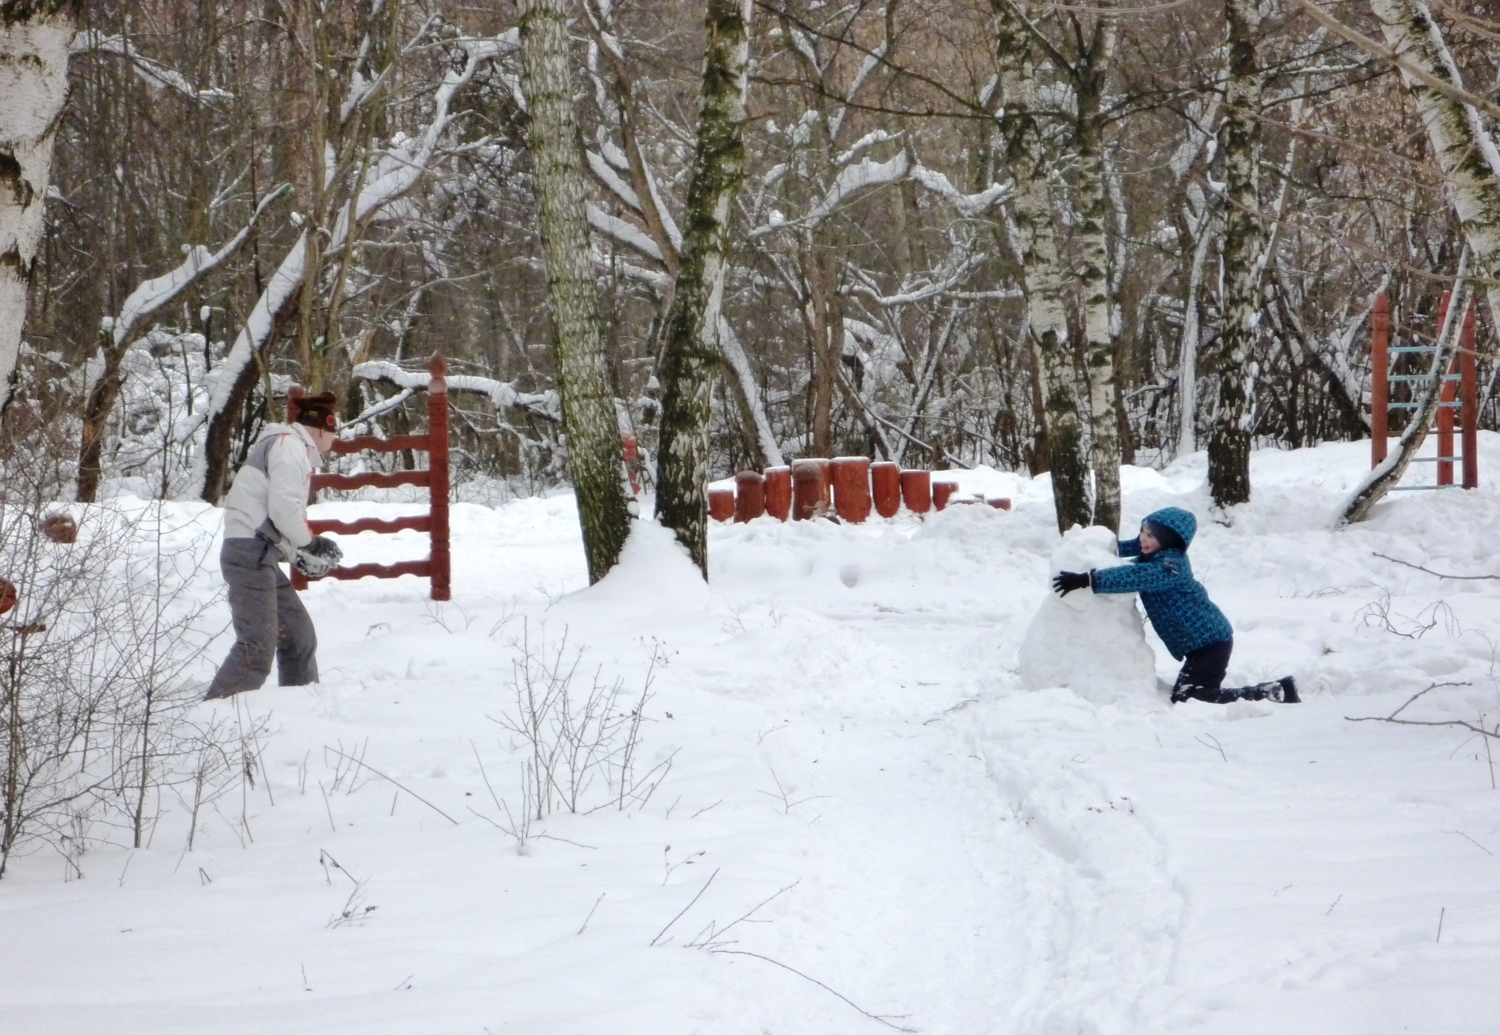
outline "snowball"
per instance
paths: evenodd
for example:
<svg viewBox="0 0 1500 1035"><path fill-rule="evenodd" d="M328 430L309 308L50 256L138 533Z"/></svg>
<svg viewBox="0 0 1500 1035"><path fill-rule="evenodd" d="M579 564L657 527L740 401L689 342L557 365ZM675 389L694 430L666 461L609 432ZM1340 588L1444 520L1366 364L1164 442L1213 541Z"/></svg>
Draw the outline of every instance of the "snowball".
<svg viewBox="0 0 1500 1035"><path fill-rule="evenodd" d="M1028 691L1065 686L1086 699L1101 703L1125 697L1140 697L1155 690L1155 657L1145 639L1143 622L1133 594L1096 594L1085 588L1062 597L1049 593L1031 623L1020 650L1021 679ZM1086 571L1120 564L1114 535L1106 527L1075 528L1065 534L1050 558L1051 575L1063 571Z"/></svg>

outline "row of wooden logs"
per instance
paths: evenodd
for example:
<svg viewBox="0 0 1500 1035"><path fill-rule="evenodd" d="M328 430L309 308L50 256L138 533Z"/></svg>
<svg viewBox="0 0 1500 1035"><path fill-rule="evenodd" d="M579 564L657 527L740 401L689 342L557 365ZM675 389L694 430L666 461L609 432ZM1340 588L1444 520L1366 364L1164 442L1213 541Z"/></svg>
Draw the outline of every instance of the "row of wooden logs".
<svg viewBox="0 0 1500 1035"><path fill-rule="evenodd" d="M898 464L888 461L872 462L866 457L842 457L833 459L801 459L789 466L771 467L764 472L742 471L735 476L735 486L709 489L709 515L716 521L746 522L767 515L780 520L805 520L834 513L842 522L860 523L868 519L872 509L884 518L894 517L903 505L916 515L946 508L950 502L979 503L975 497L955 497L956 482L933 479L932 472L924 470L902 470ZM994 508L1010 510L1010 499L997 498L984 501Z"/></svg>

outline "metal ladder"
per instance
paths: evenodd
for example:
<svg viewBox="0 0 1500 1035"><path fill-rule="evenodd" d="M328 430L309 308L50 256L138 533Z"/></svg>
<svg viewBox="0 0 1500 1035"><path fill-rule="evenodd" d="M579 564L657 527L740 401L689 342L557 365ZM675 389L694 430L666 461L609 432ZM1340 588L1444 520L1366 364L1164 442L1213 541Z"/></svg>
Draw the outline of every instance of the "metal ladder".
<svg viewBox="0 0 1500 1035"><path fill-rule="evenodd" d="M1455 458L1462 464L1462 488L1470 489L1478 487L1478 458L1477 439L1478 419L1477 366L1475 348L1475 308L1472 300L1465 313L1458 352L1450 368L1442 376L1442 393L1436 415L1436 426L1427 430L1437 435L1437 455L1412 457L1412 462L1437 464L1435 483L1426 485L1396 485L1392 491L1421 491L1453 487ZM1430 384L1432 374L1389 374L1390 356L1406 354L1433 354L1436 345L1389 345L1389 300L1384 292L1376 296L1371 316L1372 372L1371 404L1372 468L1386 460L1388 447L1388 420L1390 410L1417 410L1420 402L1390 402L1391 383ZM1451 293L1442 293L1437 324L1441 327L1446 318ZM1454 455L1454 432L1458 429L1462 448L1460 458ZM1456 413L1462 428L1454 428Z"/></svg>

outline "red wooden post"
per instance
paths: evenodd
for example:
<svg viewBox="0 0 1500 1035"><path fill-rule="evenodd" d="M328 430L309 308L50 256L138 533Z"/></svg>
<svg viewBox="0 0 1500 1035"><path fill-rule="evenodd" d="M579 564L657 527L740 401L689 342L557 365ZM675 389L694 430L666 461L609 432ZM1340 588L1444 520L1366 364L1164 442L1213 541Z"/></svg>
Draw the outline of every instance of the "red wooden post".
<svg viewBox="0 0 1500 1035"><path fill-rule="evenodd" d="M428 433L431 552L430 560L431 598L444 602L451 599L451 565L449 511L449 414L445 360L436 355L429 364L430 380L428 390Z"/></svg>
<svg viewBox="0 0 1500 1035"><path fill-rule="evenodd" d="M903 499L907 509L915 513L924 514L932 508L932 485L930 472L923 470L907 470L900 473L900 482Z"/></svg>
<svg viewBox="0 0 1500 1035"><path fill-rule="evenodd" d="M640 488L637 476L638 444L634 431L624 431L621 435L623 461L628 481L632 495L639 496Z"/></svg>
<svg viewBox="0 0 1500 1035"><path fill-rule="evenodd" d="M1388 330L1389 326L1389 302L1386 294L1382 292L1375 297L1371 318L1372 377L1371 392L1372 469L1386 459L1388 446L1389 376Z"/></svg>
<svg viewBox="0 0 1500 1035"><path fill-rule="evenodd" d="M1461 352L1459 357L1462 431L1462 484L1465 489L1478 488L1478 452L1477 439L1478 421L1477 360L1475 343L1476 305L1471 304L1466 314L1461 342Z"/></svg>
<svg viewBox="0 0 1500 1035"><path fill-rule="evenodd" d="M764 477L757 471L741 471L736 476L736 498L735 523L743 523L761 517L765 511Z"/></svg>
<svg viewBox="0 0 1500 1035"><path fill-rule="evenodd" d="M871 508L869 472L870 460L865 457L840 457L833 460L831 465L835 508L840 520L852 523L862 523L868 518Z"/></svg>
<svg viewBox="0 0 1500 1035"><path fill-rule="evenodd" d="M791 468L786 466L769 467L765 472L764 477L765 509L768 514L780 521L786 521L790 516L792 504L792 479Z"/></svg>
<svg viewBox="0 0 1500 1035"><path fill-rule="evenodd" d="M986 502L993 508L1000 510L1007 511L1012 510L1010 498L988 498Z"/></svg>
<svg viewBox="0 0 1500 1035"><path fill-rule="evenodd" d="M957 483L949 481L934 481L932 487L933 507L939 511L944 510L948 504L951 496L957 488Z"/></svg>
<svg viewBox="0 0 1500 1035"><path fill-rule="evenodd" d="M870 465L870 481L875 510L882 518L893 518L899 510L901 502L901 474L899 465L893 462L881 461Z"/></svg>
<svg viewBox="0 0 1500 1035"><path fill-rule="evenodd" d="M792 466L793 497L792 516L794 520L807 520L819 515L821 506L826 507L825 461L814 459L795 460Z"/></svg>
<svg viewBox="0 0 1500 1035"><path fill-rule="evenodd" d="M1453 465L1451 461L1453 454L1454 410L1451 406L1439 405L1436 421L1438 434L1437 455L1442 458L1437 465L1436 484L1441 485L1453 485ZM1450 362L1449 366L1440 371L1439 400L1441 404L1453 403L1456 398L1455 386L1447 378L1454 365ZM1450 293L1445 291L1441 298L1438 319L1439 334L1446 320L1450 301Z"/></svg>
<svg viewBox="0 0 1500 1035"><path fill-rule="evenodd" d="M735 516L736 502L736 494L733 488L711 488L708 492L708 503L711 518L715 521L724 522L731 520Z"/></svg>

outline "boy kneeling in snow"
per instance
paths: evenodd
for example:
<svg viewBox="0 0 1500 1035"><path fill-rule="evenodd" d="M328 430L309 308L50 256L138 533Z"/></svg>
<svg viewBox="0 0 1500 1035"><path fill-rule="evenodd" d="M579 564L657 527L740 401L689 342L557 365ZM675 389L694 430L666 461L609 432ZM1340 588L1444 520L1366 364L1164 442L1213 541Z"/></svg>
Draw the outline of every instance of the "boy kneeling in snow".
<svg viewBox="0 0 1500 1035"><path fill-rule="evenodd" d="M1143 521L1139 537L1117 544L1120 557L1137 557L1133 564L1080 573L1063 571L1053 579L1053 589L1062 597L1073 590L1088 587L1095 593L1139 593L1148 618L1174 658L1185 661L1170 695L1173 704L1192 699L1222 704L1237 700L1270 700L1286 703L1300 702L1292 676L1243 688L1222 688L1233 645L1233 630L1223 613L1210 601L1203 586L1194 579L1186 551L1196 533L1196 518L1184 509L1170 507L1153 512Z"/></svg>

